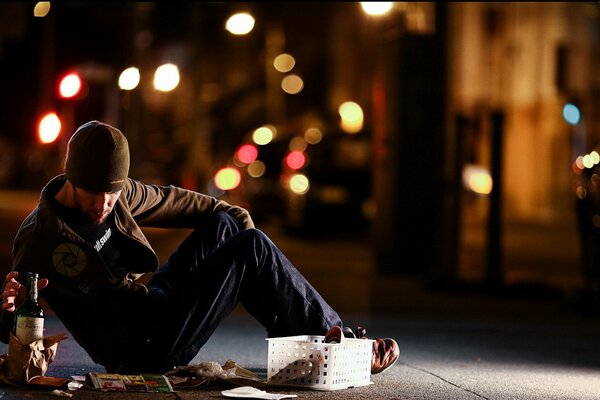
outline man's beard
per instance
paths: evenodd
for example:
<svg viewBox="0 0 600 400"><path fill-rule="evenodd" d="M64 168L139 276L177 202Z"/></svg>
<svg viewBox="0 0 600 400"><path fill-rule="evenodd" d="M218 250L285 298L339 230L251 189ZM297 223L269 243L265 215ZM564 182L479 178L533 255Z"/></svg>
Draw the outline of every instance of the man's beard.
<svg viewBox="0 0 600 400"><path fill-rule="evenodd" d="M98 213L86 211L81 205L78 199L77 191L77 187L74 187L73 195L73 199L74 203L77 207L87 218L91 223L96 224L100 224L104 222L110 213L110 210L107 214L102 213Z"/></svg>

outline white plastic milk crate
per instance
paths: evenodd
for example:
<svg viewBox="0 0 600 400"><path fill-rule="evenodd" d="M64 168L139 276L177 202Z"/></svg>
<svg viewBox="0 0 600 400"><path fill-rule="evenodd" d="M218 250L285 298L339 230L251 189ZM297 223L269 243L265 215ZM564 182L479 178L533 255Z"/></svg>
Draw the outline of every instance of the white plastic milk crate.
<svg viewBox="0 0 600 400"><path fill-rule="evenodd" d="M275 338L267 338L268 348L267 382L271 385L296 386L311 389L328 391L368 385L372 383L370 379L373 340L344 338L341 343L324 343L324 336L301 335Z"/></svg>

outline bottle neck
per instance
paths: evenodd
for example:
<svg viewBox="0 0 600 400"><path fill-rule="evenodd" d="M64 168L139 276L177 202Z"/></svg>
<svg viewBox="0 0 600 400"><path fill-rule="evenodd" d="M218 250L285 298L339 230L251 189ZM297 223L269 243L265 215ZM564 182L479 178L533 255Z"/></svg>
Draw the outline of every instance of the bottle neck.
<svg viewBox="0 0 600 400"><path fill-rule="evenodd" d="M26 298L26 300L30 301L37 302L38 298L38 296L37 279L33 278L30 278L28 282L28 288Z"/></svg>

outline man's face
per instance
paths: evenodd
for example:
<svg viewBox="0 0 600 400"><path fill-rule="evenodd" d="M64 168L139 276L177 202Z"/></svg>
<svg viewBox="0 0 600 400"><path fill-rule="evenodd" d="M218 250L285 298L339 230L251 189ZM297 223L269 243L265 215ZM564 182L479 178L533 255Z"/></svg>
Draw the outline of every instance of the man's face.
<svg viewBox="0 0 600 400"><path fill-rule="evenodd" d="M88 218L92 223L99 224L105 221L112 210L122 191L112 192L90 192L80 188L76 187L74 189L74 200L79 208Z"/></svg>

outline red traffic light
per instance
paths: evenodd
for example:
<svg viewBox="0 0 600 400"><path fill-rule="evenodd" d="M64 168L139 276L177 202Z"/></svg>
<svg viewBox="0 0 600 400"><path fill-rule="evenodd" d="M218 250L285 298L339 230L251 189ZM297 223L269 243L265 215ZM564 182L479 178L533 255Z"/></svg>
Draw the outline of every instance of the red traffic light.
<svg viewBox="0 0 600 400"><path fill-rule="evenodd" d="M71 72L67 74L60 80L58 89L60 98L70 99L75 97L81 92L83 84L81 77L77 72Z"/></svg>

